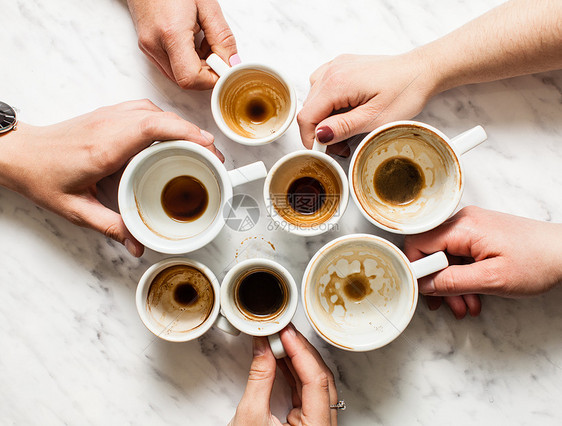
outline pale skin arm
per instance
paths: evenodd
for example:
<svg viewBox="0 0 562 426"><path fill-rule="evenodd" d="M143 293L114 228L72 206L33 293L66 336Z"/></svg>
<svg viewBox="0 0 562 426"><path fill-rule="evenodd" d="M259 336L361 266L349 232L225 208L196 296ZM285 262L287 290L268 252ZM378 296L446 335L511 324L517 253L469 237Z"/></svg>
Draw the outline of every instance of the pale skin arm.
<svg viewBox="0 0 562 426"><path fill-rule="evenodd" d="M131 157L155 141L183 139L197 143L206 147L224 161L224 157L214 146L214 137L209 133L188 122L171 112L164 112L149 100L138 100L101 108L89 113L57 124L39 127L19 122L16 130L0 136L0 185L17 192L30 199L37 204L62 216L77 225L93 229L123 244L133 256L141 256L145 247L129 233L122 220L120 214L102 205L97 198L97 183L102 179L120 170Z"/></svg>
<svg viewBox="0 0 562 426"><path fill-rule="evenodd" d="M391 56L373 56L343 55L320 67L311 76L311 90L298 117L303 144L310 149L316 136L320 142L332 144L346 139L356 134L370 131L389 121L412 118L420 112L431 97L441 92L461 85L498 80L515 76L547 71L562 68L562 3L558 0L546 0L538 2L530 0L513 0L492 10L442 38L401 55ZM348 112L332 115L336 111L350 108Z"/></svg>

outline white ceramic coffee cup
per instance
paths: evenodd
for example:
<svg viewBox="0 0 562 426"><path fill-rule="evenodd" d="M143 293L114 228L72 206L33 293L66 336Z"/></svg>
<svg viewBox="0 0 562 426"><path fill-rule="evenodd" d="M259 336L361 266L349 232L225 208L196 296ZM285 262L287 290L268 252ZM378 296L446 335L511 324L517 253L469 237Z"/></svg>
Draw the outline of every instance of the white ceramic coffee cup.
<svg viewBox="0 0 562 426"><path fill-rule="evenodd" d="M340 219L343 215L347 207L349 196L349 187L347 177L342 167L331 157L325 153L326 147L315 142L312 150L300 150L287 154L277 161L270 170L265 180L263 192L266 207L270 216L276 227L297 235L306 236L311 236L318 235L335 228ZM275 197L286 197L286 194L272 194L271 186L274 179L278 178L276 175L285 164L304 159L314 159L318 160L338 178L340 188L338 205L336 210L333 215L323 222L310 226L298 225L290 223L282 217L275 206Z"/></svg>
<svg viewBox="0 0 562 426"><path fill-rule="evenodd" d="M396 121L379 127L365 137L356 149L351 160L348 174L352 198L365 218L380 228L394 233L413 234L424 232L436 227L453 214L459 203L463 192L465 179L461 156L487 139L486 133L481 126L477 126L451 139L437 129L427 124L414 121ZM425 184L419 196L413 202L400 205L391 205L380 198L374 189L373 178L376 169L383 161L394 156L400 156L408 158L418 165L424 174Z"/></svg>
<svg viewBox="0 0 562 426"><path fill-rule="evenodd" d="M377 349L389 343L398 337L408 325L415 311L418 299L418 286L417 279L443 269L449 265L446 256L443 252L437 252L415 262L410 262L400 249L391 243L377 236L366 234L353 234L338 238L326 244L311 259L304 273L301 287L304 310L311 325L325 341L341 349L360 352ZM355 282L366 282L357 276L367 277L369 282L364 293L358 291ZM364 295L362 299L349 297L348 285L352 286L352 293Z"/></svg>
<svg viewBox="0 0 562 426"><path fill-rule="evenodd" d="M290 126L296 114L296 93L293 87L289 84L287 79L278 71L268 66L257 63L244 63L231 67L227 64L216 54L211 54L206 61L207 63L220 77L215 86L212 93L211 104L211 111L215 121L220 130L230 139L241 144L255 146L267 144L272 142L282 136ZM235 132L228 126L223 117L220 106L220 99L223 88L228 81L240 74L252 70L261 71L271 75L281 82L285 86L290 98L288 109L288 114L282 125L273 133L267 136L259 138L255 138L245 137Z"/></svg>
<svg viewBox="0 0 562 426"><path fill-rule="evenodd" d="M229 270L221 283L221 312L232 325L241 332L254 336L267 336L273 353L277 359L287 356L280 338L279 332L290 323L296 311L298 303L298 290L295 282L288 270L278 263L271 260L258 258L242 261ZM246 314L237 306L235 291L240 278L251 270L272 271L285 283L287 294L287 301L281 311L275 315L266 317L261 320Z"/></svg>
<svg viewBox="0 0 562 426"><path fill-rule="evenodd" d="M233 335L238 335L239 331L231 326L223 317L219 315L220 309L220 287L217 278L209 268L201 263L187 258L169 258L161 261L153 265L147 269L139 281L136 292L136 305L139 316L146 327L156 336L165 340L173 342L186 342L197 338L201 336L205 333L214 325L226 332ZM177 321L180 311L172 313L153 312L148 303L148 296L150 287L153 281L159 273L166 269L178 265L184 265L192 267L198 270L205 275L211 284L214 295L214 299L212 309L206 319L197 327L185 330L181 328L181 324L178 325Z"/></svg>
<svg viewBox="0 0 562 426"><path fill-rule="evenodd" d="M163 253L172 254L188 253L202 247L213 240L224 226L223 207L233 196L233 187L265 177L268 172L261 161L228 171L215 155L201 145L188 141L168 141L154 144L137 154L128 164L121 178L118 194L119 208L124 222L131 234L140 242L150 249ZM161 200L162 190L171 179L184 175L194 176L206 187L209 201L204 213L198 218L190 222L180 222L169 217L162 207Z"/></svg>

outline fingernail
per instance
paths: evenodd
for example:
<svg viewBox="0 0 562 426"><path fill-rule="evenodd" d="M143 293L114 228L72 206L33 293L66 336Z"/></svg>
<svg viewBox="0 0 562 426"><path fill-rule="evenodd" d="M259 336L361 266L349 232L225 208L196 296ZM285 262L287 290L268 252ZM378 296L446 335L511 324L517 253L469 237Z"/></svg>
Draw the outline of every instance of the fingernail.
<svg viewBox="0 0 562 426"><path fill-rule="evenodd" d="M287 327L286 328L288 333L293 336L297 336L296 335L295 329L292 323L289 323Z"/></svg>
<svg viewBox="0 0 562 426"><path fill-rule="evenodd" d="M225 159L225 158L222 152L217 148L215 148L216 150L217 156L222 163L224 163Z"/></svg>
<svg viewBox="0 0 562 426"><path fill-rule="evenodd" d="M210 133L204 130L199 131L201 132L202 136L206 139L211 143L215 142L214 141L214 136Z"/></svg>
<svg viewBox="0 0 562 426"><path fill-rule="evenodd" d="M332 129L327 126L323 126L316 130L316 137L318 141L322 143L326 143L332 141L334 137L334 133Z"/></svg>
<svg viewBox="0 0 562 426"><path fill-rule="evenodd" d="M423 281L419 283L419 289L420 293L427 295L430 295L435 293L435 289L434 280L432 279L424 279Z"/></svg>
<svg viewBox="0 0 562 426"><path fill-rule="evenodd" d="M127 250L128 250L130 254L136 257L137 256L137 252L135 244L129 239L125 239L124 241L124 245Z"/></svg>
<svg viewBox="0 0 562 426"><path fill-rule="evenodd" d="M234 54L229 58L229 62L231 66L233 66L237 65L241 63L241 60L239 54Z"/></svg>
<svg viewBox="0 0 562 426"><path fill-rule="evenodd" d="M254 337L253 340L253 355L256 356L260 356L264 354L267 348L267 339L262 337Z"/></svg>

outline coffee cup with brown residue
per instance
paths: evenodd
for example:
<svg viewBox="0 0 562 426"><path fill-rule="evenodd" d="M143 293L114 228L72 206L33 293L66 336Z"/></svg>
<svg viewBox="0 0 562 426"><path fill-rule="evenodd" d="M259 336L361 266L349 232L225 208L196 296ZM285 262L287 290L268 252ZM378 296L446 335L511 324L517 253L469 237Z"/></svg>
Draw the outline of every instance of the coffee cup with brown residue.
<svg viewBox="0 0 562 426"><path fill-rule="evenodd" d="M184 342L193 340L203 335L214 325L226 332L235 336L241 333L220 315L220 285L214 273L205 265L194 260L179 257L165 259L153 265L147 269L139 281L136 293L136 305L139 316L146 327L156 336L162 339L173 342Z"/></svg>
<svg viewBox="0 0 562 426"><path fill-rule="evenodd" d="M437 252L411 263L400 249L393 244L377 236L366 234L353 234L338 238L326 244L311 259L304 273L301 287L304 310L310 323L317 333L327 342L341 349L360 352L377 349L396 339L405 329L414 315L418 299L418 278L431 274L447 267L448 263L446 256L443 252Z"/></svg>
<svg viewBox="0 0 562 426"><path fill-rule="evenodd" d="M211 54L206 60L207 64L220 76L213 90L211 100L211 112L218 127L229 139L244 145L256 146L270 143L281 137L287 130L295 117L297 100L295 90L285 77L277 70L267 65L256 63L243 63L231 67L227 64L216 54Z"/></svg>
<svg viewBox="0 0 562 426"><path fill-rule="evenodd" d="M381 126L366 136L357 148L351 160L348 176L352 198L365 218L380 228L391 232L403 234L414 234L427 231L439 225L453 214L459 203L463 192L465 179L461 156L487 139L486 133L481 126L477 126L451 139L439 130L427 124L414 121L398 121Z"/></svg>
<svg viewBox="0 0 562 426"><path fill-rule="evenodd" d="M312 236L333 230L337 230L338 224L347 207L349 196L349 189L347 177L342 167L331 157L326 152L326 146L316 142L312 150L299 150L285 155L272 166L264 182L264 201L274 229L281 229L297 235L306 236Z"/></svg>

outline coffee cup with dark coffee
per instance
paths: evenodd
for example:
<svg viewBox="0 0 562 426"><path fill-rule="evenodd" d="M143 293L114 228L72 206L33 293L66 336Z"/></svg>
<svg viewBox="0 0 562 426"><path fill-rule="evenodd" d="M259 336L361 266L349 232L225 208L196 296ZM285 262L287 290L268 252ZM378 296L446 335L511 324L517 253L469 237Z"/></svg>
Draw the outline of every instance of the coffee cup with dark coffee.
<svg viewBox="0 0 562 426"><path fill-rule="evenodd" d="M276 358L282 358L286 355L278 333L289 324L295 314L298 303L298 292L296 284L290 273L279 263L266 259L249 259L239 263L229 270L221 284L221 301L222 313L231 325L241 332L254 336L268 336L271 348Z"/></svg>
<svg viewBox="0 0 562 426"><path fill-rule="evenodd" d="M212 114L218 126L223 133L232 140L245 145L262 145L272 142L282 136L289 127L293 120L296 112L296 95L294 89L280 72L266 65L255 63L245 63L230 67L217 54L211 54L206 62L220 77L212 92L211 107Z"/></svg>
<svg viewBox="0 0 562 426"><path fill-rule="evenodd" d="M335 229L347 206L349 195L348 181L343 169L335 160L325 153L322 145L315 143L313 150L301 150L290 153L278 160L271 168L264 182L264 198L266 207L275 227L282 229L297 235L308 236L316 235Z"/></svg>

